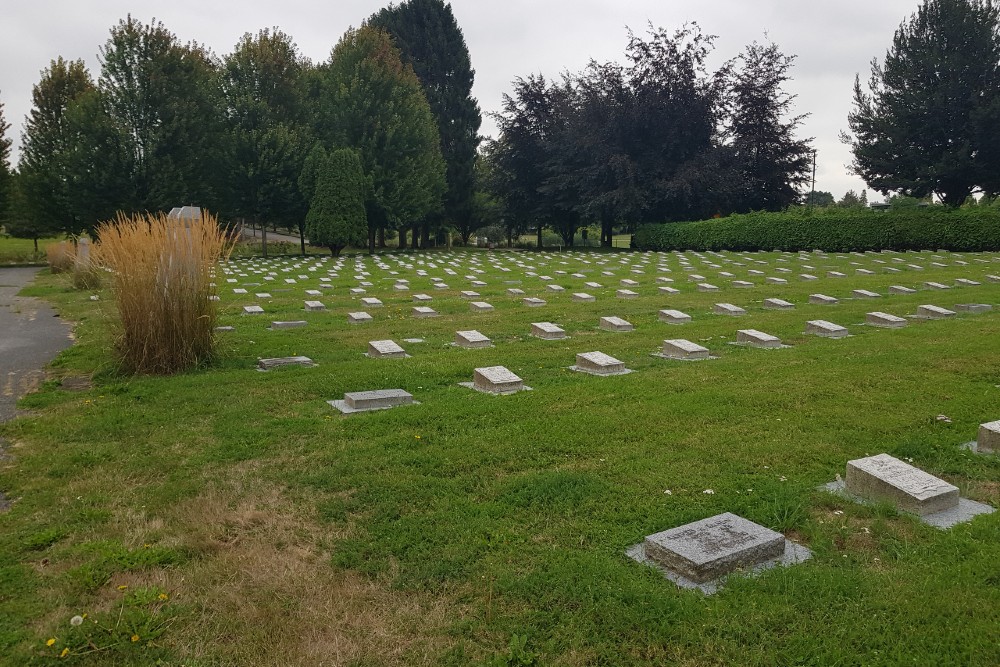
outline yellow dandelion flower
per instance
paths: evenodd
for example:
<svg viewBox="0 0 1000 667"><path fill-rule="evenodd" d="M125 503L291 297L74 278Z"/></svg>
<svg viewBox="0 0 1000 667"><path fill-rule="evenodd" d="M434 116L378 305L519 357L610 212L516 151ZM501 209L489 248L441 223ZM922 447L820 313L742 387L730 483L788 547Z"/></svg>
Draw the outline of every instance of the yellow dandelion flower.
<svg viewBox="0 0 1000 667"><path fill-rule="evenodd" d="M161 600L167 600L169 596L165 593L162 593L157 597Z"/></svg>
<svg viewBox="0 0 1000 667"><path fill-rule="evenodd" d="M131 636L131 640L133 643L138 642L140 638L138 635L135 634Z"/></svg>
<svg viewBox="0 0 1000 667"><path fill-rule="evenodd" d="M47 646L51 647L56 641L56 639L55 638L51 638L46 641L46 646Z"/></svg>
<svg viewBox="0 0 1000 667"><path fill-rule="evenodd" d="M64 658L65 657L70 653L70 649L67 647L65 647L60 654L60 658Z"/></svg>
<svg viewBox="0 0 1000 667"><path fill-rule="evenodd" d="M120 591L123 591L127 589L129 587L126 585L120 585L116 588Z"/></svg>

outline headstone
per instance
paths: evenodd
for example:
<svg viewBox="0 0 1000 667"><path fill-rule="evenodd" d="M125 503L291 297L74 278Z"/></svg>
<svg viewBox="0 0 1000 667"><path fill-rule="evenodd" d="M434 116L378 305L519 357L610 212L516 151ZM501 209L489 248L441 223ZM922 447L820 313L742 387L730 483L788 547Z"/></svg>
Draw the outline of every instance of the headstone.
<svg viewBox="0 0 1000 667"><path fill-rule="evenodd" d="M360 324L373 321L372 316L366 312L353 312L348 314L348 324Z"/></svg>
<svg viewBox="0 0 1000 667"><path fill-rule="evenodd" d="M764 309L779 310L788 310L796 308L794 304L785 300L776 298L769 298L764 300L763 305Z"/></svg>
<svg viewBox="0 0 1000 667"><path fill-rule="evenodd" d="M488 337L476 330L469 330L467 331L456 331L454 341L456 346L466 348L473 349L490 347L492 345L491 341Z"/></svg>
<svg viewBox="0 0 1000 667"><path fill-rule="evenodd" d="M376 341L370 341L368 349L367 356L371 358L405 358L408 356L403 348L391 340L378 340Z"/></svg>
<svg viewBox="0 0 1000 667"><path fill-rule="evenodd" d="M475 301L470 304L470 309L474 312L488 312L494 310L493 306L487 302L479 301Z"/></svg>
<svg viewBox="0 0 1000 667"><path fill-rule="evenodd" d="M958 286L979 286L981 283L974 280L962 278L957 278L959 279L955 279L955 284Z"/></svg>
<svg viewBox="0 0 1000 667"><path fill-rule="evenodd" d="M799 279L810 281L814 280L818 280L818 277L814 275L810 274L801 274Z"/></svg>
<svg viewBox="0 0 1000 667"><path fill-rule="evenodd" d="M742 308L729 303L718 303L713 306L713 313L734 316L738 316L745 315L747 311Z"/></svg>
<svg viewBox="0 0 1000 667"><path fill-rule="evenodd" d="M384 305L380 299L372 297L361 298L361 301L365 306L373 308L376 307L381 307Z"/></svg>
<svg viewBox="0 0 1000 667"><path fill-rule="evenodd" d="M483 392L501 394L514 393L526 389L521 378L503 366L492 366L494 367L475 368L474 375L473 388Z"/></svg>
<svg viewBox="0 0 1000 667"><path fill-rule="evenodd" d="M677 294L680 292L678 289L668 286L658 286L658 291L663 294Z"/></svg>
<svg viewBox="0 0 1000 667"><path fill-rule="evenodd" d="M639 295L635 292L631 290L626 289L616 290L616 297L623 299L636 299Z"/></svg>
<svg viewBox="0 0 1000 667"><path fill-rule="evenodd" d="M888 292L891 294L903 295L908 294L912 294L916 292L916 290L903 286L897 285L893 285L888 288Z"/></svg>
<svg viewBox="0 0 1000 667"><path fill-rule="evenodd" d="M751 288L755 287L755 284L751 282L739 280L731 281L731 286L738 288Z"/></svg>
<svg viewBox="0 0 1000 667"><path fill-rule="evenodd" d="M550 284L546 286L546 289L553 292L560 292L565 291L565 288L559 285L554 284Z"/></svg>
<svg viewBox="0 0 1000 667"><path fill-rule="evenodd" d="M692 320L691 316L678 310L669 309L659 310L659 320L669 324L683 324L691 322Z"/></svg>
<svg viewBox="0 0 1000 667"><path fill-rule="evenodd" d="M774 277L768 277L765 279L765 283L773 285L787 285L787 280L782 278Z"/></svg>
<svg viewBox="0 0 1000 667"><path fill-rule="evenodd" d="M890 502L899 509L924 516L955 507L959 504L959 489L950 484L887 454L848 461L845 478L847 491L868 500Z"/></svg>
<svg viewBox="0 0 1000 667"><path fill-rule="evenodd" d="M841 278L846 277L846 274L836 271L828 271L827 274L828 277L837 278Z"/></svg>
<svg viewBox="0 0 1000 667"><path fill-rule="evenodd" d="M765 349L773 349L782 347L781 341L778 337L753 329L746 330L738 330L736 343L743 344L753 347Z"/></svg>
<svg viewBox="0 0 1000 667"><path fill-rule="evenodd" d="M546 305L546 301L539 298L529 297L522 300L523 304L529 307L540 307Z"/></svg>
<svg viewBox="0 0 1000 667"><path fill-rule="evenodd" d="M271 323L271 329L276 330L298 328L307 326L307 321L275 321Z"/></svg>
<svg viewBox="0 0 1000 667"><path fill-rule="evenodd" d="M813 320L806 323L805 334L818 335L816 336L831 338L841 338L849 336L848 330L844 327L825 320Z"/></svg>
<svg viewBox="0 0 1000 667"><path fill-rule="evenodd" d="M258 369L263 371L295 365L306 367L316 366L310 358L302 356L287 357L262 359L258 359Z"/></svg>
<svg viewBox="0 0 1000 667"><path fill-rule="evenodd" d="M957 312L933 305L919 305L917 311L917 316L932 319L942 319L955 316Z"/></svg>
<svg viewBox="0 0 1000 667"><path fill-rule="evenodd" d="M595 302L596 298L594 296L587 293L579 292L581 293L574 293L572 296L572 300L575 302Z"/></svg>
<svg viewBox="0 0 1000 667"><path fill-rule="evenodd" d="M566 338L565 331L560 327L550 322L537 322L531 324L531 335L538 338L546 340L558 340Z"/></svg>
<svg viewBox="0 0 1000 667"><path fill-rule="evenodd" d="M258 305L252 305L248 306L243 306L243 313L246 315L250 315L263 314L264 312L263 308Z"/></svg>
<svg viewBox="0 0 1000 667"><path fill-rule="evenodd" d="M432 301L433 297L426 294L417 294L413 295L413 302L420 303L426 303Z"/></svg>
<svg viewBox="0 0 1000 667"><path fill-rule="evenodd" d="M662 356L674 359L691 360L710 359L710 353L708 349L700 345L684 339L670 339L663 341L662 352Z"/></svg>
<svg viewBox="0 0 1000 667"><path fill-rule="evenodd" d="M468 300L480 298L480 294L478 292L466 290L467 291L461 291L460 295L464 299L468 299Z"/></svg>
<svg viewBox="0 0 1000 667"><path fill-rule="evenodd" d="M838 303L838 299L826 295L820 294L813 294L809 296L809 303L816 305L833 305Z"/></svg>
<svg viewBox="0 0 1000 667"><path fill-rule="evenodd" d="M375 410L387 409L403 405L416 404L411 394L401 389L382 390L345 393L343 401L328 401L329 404L346 414Z"/></svg>
<svg viewBox="0 0 1000 667"><path fill-rule="evenodd" d="M981 424L977 436L977 449L979 452L992 453L1000 453L1000 420Z"/></svg>
<svg viewBox="0 0 1000 667"><path fill-rule="evenodd" d="M710 292L719 291L719 287L706 283L700 283L696 286L699 292Z"/></svg>
<svg viewBox="0 0 1000 667"><path fill-rule="evenodd" d="M574 370L594 375L620 375L630 372L626 368L624 362L599 351L584 353L577 353L575 366L571 367Z"/></svg>
<svg viewBox="0 0 1000 667"><path fill-rule="evenodd" d="M318 290L307 290L306 289L305 294L309 296L321 296L322 294L323 293Z"/></svg>
<svg viewBox="0 0 1000 667"><path fill-rule="evenodd" d="M249 292L245 289L241 288L235 288L237 289L233 289L233 293L236 294L243 295L248 293Z"/></svg>
<svg viewBox="0 0 1000 667"><path fill-rule="evenodd" d="M323 311L326 310L326 306L322 302L316 301L305 301L304 304L305 310L311 312Z"/></svg>
<svg viewBox="0 0 1000 667"><path fill-rule="evenodd" d="M522 289L516 288L507 288L507 294L513 296L518 296L526 294Z"/></svg>
<svg viewBox="0 0 1000 667"><path fill-rule="evenodd" d="M950 289L950 286L946 285L936 282L925 282L923 286L933 289L943 290L946 289Z"/></svg>
<svg viewBox="0 0 1000 667"><path fill-rule="evenodd" d="M621 318L613 316L601 317L599 323L600 328L607 331L622 332L632 331L634 328L632 324Z"/></svg>
<svg viewBox="0 0 1000 667"><path fill-rule="evenodd" d="M853 296L857 298L879 298L882 296L875 292L867 290L861 289L856 289L852 291Z"/></svg>
<svg viewBox="0 0 1000 667"><path fill-rule="evenodd" d="M871 312L866 314L866 323L873 326L888 328L901 328L906 326L907 320L903 318L882 312Z"/></svg>
<svg viewBox="0 0 1000 667"><path fill-rule="evenodd" d="M954 307L957 311L977 314L992 311L992 305L988 304L958 304Z"/></svg>
<svg viewBox="0 0 1000 667"><path fill-rule="evenodd" d="M786 547L784 535L729 512L647 536L643 543L646 557L660 565L695 582L702 583L730 574L738 569L759 564L782 555Z"/></svg>

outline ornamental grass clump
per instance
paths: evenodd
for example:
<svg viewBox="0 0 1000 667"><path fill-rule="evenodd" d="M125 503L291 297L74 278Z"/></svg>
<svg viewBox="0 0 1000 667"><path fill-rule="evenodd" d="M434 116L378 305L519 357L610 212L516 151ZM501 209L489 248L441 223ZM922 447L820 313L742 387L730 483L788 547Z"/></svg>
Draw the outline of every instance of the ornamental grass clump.
<svg viewBox="0 0 1000 667"><path fill-rule="evenodd" d="M168 219L165 214L147 214L130 217L120 214L116 220L103 223L96 229L100 241L99 262L110 271L111 286L120 318L115 344L124 368L133 373L168 374L195 367L210 360L214 352L215 304L210 298L214 293L212 274L217 263L229 256L233 243L212 215L204 214L200 219L180 221Z"/></svg>
<svg viewBox="0 0 1000 667"><path fill-rule="evenodd" d="M69 241L61 241L48 244L45 250L48 264L52 273L61 273L74 269L76 252L73 244Z"/></svg>

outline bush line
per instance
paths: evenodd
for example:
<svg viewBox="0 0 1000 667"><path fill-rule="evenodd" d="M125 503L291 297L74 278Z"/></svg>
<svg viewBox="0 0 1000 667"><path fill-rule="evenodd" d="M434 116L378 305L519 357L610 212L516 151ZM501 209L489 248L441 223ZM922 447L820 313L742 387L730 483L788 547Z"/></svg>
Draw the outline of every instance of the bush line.
<svg viewBox="0 0 1000 667"><path fill-rule="evenodd" d="M702 221L643 225L634 235L632 247L639 250L762 251L821 250L831 252L898 250L1000 251L1000 209L993 207L975 207L956 209L933 207L884 211L799 208L777 213L758 212Z"/></svg>

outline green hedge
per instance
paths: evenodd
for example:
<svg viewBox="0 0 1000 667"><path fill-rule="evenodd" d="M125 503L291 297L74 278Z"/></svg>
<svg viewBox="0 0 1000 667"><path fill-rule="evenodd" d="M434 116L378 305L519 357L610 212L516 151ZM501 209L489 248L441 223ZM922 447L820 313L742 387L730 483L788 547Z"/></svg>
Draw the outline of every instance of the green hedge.
<svg viewBox="0 0 1000 667"><path fill-rule="evenodd" d="M1000 250L1000 208L982 206L954 210L935 206L885 211L799 208L780 213L761 212L703 221L645 225L639 228L633 239L632 248L644 250L681 250L790 251L818 249L833 252L876 250L918 250L991 251Z"/></svg>

